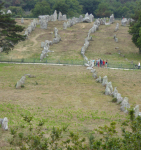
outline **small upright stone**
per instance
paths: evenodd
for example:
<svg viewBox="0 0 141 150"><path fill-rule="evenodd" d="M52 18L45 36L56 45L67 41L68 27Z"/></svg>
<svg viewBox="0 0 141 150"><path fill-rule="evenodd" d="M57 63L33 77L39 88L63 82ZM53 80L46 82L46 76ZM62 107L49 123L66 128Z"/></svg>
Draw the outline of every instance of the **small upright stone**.
<svg viewBox="0 0 141 150"><path fill-rule="evenodd" d="M24 24L24 18L22 16L21 21L21 23Z"/></svg>
<svg viewBox="0 0 141 150"><path fill-rule="evenodd" d="M125 97L121 104L121 110L126 113L128 112L128 108L130 108L130 103L129 105L128 99L129 98Z"/></svg>
<svg viewBox="0 0 141 150"><path fill-rule="evenodd" d="M135 113L134 111L135 117L136 118L137 118L139 114L139 105L136 105L134 109Z"/></svg>
<svg viewBox="0 0 141 150"><path fill-rule="evenodd" d="M5 117L2 122L2 129L6 131L7 129L8 131L8 119Z"/></svg>
<svg viewBox="0 0 141 150"><path fill-rule="evenodd" d="M11 10L9 10L8 9L7 14L12 14Z"/></svg>
<svg viewBox="0 0 141 150"><path fill-rule="evenodd" d="M102 86L106 86L108 82L108 80L107 76L104 76L103 79Z"/></svg>

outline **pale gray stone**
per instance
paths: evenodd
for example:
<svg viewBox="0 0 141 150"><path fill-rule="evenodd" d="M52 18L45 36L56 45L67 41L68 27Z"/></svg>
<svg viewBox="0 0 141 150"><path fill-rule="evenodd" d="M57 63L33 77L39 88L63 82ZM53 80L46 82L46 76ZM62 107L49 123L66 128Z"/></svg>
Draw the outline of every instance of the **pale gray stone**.
<svg viewBox="0 0 141 150"><path fill-rule="evenodd" d="M41 18L40 24L40 28L43 29L47 29L48 22L46 20L42 19Z"/></svg>
<svg viewBox="0 0 141 150"><path fill-rule="evenodd" d="M41 42L41 47L43 48L45 44L44 42Z"/></svg>
<svg viewBox="0 0 141 150"><path fill-rule="evenodd" d="M85 17L87 18L83 18L83 22L88 23L92 22L91 21L89 17Z"/></svg>
<svg viewBox="0 0 141 150"><path fill-rule="evenodd" d="M98 76L100 77L95 80L100 83L101 83L101 76Z"/></svg>
<svg viewBox="0 0 141 150"><path fill-rule="evenodd" d="M7 14L12 14L11 10L9 10L8 9Z"/></svg>
<svg viewBox="0 0 141 150"><path fill-rule="evenodd" d="M109 22L111 25L114 21L114 17L113 13L110 17Z"/></svg>
<svg viewBox="0 0 141 150"><path fill-rule="evenodd" d="M134 111L135 117L136 119L139 115L139 105L136 105L134 109L135 113Z"/></svg>
<svg viewBox="0 0 141 150"><path fill-rule="evenodd" d="M87 67L89 67L89 64L85 63L84 65Z"/></svg>
<svg viewBox="0 0 141 150"><path fill-rule="evenodd" d="M105 95L112 95L113 91L112 83L110 82L108 82L106 86L105 93Z"/></svg>
<svg viewBox="0 0 141 150"><path fill-rule="evenodd" d="M117 87L115 87L113 93L114 98L118 98L117 97L118 92Z"/></svg>
<svg viewBox="0 0 141 150"><path fill-rule="evenodd" d="M92 73L95 73L96 71L96 69L91 70Z"/></svg>
<svg viewBox="0 0 141 150"><path fill-rule="evenodd" d="M97 79L97 73L95 71L92 76L95 78L93 79Z"/></svg>
<svg viewBox="0 0 141 150"><path fill-rule="evenodd" d="M80 23L83 22L83 17L84 16L80 15L79 20Z"/></svg>
<svg viewBox="0 0 141 150"><path fill-rule="evenodd" d="M87 67L88 70L92 70L94 68L90 67Z"/></svg>
<svg viewBox="0 0 141 150"><path fill-rule="evenodd" d="M22 84L21 83L19 80L16 85L16 89L20 89Z"/></svg>
<svg viewBox="0 0 141 150"><path fill-rule="evenodd" d="M123 100L123 96L122 98L120 93L118 93L117 96L117 103L121 103Z"/></svg>
<svg viewBox="0 0 141 150"><path fill-rule="evenodd" d="M129 105L128 99L129 98L125 97L121 104L121 109L123 112L128 113L128 109L130 108L130 103Z"/></svg>
<svg viewBox="0 0 141 150"><path fill-rule="evenodd" d="M0 118L0 123L2 126L3 119Z"/></svg>
<svg viewBox="0 0 141 150"><path fill-rule="evenodd" d="M8 119L5 117L2 122L2 129L6 131L7 129L8 131Z"/></svg>
<svg viewBox="0 0 141 150"><path fill-rule="evenodd" d="M3 50L2 46L1 48L0 46L0 52L4 51Z"/></svg>
<svg viewBox="0 0 141 150"><path fill-rule="evenodd" d="M103 79L102 86L106 86L108 84L108 80L107 76L104 76Z"/></svg>
<svg viewBox="0 0 141 150"><path fill-rule="evenodd" d="M67 29L67 24L68 23L64 22L63 27L63 29Z"/></svg>
<svg viewBox="0 0 141 150"><path fill-rule="evenodd" d="M127 22L127 18L125 18L121 20L121 24L122 26L126 26Z"/></svg>
<svg viewBox="0 0 141 150"><path fill-rule="evenodd" d="M24 18L22 16L21 21L21 23L24 24Z"/></svg>

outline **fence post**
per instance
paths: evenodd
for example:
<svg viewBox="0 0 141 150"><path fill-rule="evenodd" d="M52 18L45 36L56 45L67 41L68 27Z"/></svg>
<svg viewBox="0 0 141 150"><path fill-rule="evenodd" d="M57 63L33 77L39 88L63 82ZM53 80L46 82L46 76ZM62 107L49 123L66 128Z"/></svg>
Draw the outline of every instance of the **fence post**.
<svg viewBox="0 0 141 150"><path fill-rule="evenodd" d="M12 61L12 56L11 58L11 63Z"/></svg>

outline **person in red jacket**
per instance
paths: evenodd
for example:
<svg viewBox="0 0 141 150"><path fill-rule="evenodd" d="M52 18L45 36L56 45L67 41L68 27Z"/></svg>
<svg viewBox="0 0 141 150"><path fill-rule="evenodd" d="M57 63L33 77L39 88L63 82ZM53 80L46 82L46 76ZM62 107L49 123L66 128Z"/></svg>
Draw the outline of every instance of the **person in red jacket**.
<svg viewBox="0 0 141 150"><path fill-rule="evenodd" d="M105 65L105 61L103 59L103 68Z"/></svg>

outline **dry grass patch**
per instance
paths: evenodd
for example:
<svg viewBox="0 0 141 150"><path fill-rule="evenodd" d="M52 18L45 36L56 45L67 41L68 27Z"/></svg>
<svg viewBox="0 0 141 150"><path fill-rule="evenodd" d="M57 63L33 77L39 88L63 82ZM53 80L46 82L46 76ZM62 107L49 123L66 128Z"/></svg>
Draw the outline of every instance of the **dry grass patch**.
<svg viewBox="0 0 141 150"><path fill-rule="evenodd" d="M118 129L119 129L122 120L124 120L126 116L123 112L120 111L120 106L115 104L111 102L112 97L103 95L104 87L100 84L95 82L90 72L87 72L85 67L64 66L32 65L1 65L0 70L1 81L0 86L0 107L1 117L7 116L9 120L9 128L17 125L20 126L24 124L24 122L22 119L21 114L29 115L33 115L33 124L37 124L40 119L45 119L44 129L50 129L54 126L56 127L60 127L65 125L69 125L69 129L76 132L78 131L86 136L93 131L93 129L106 124L108 125L112 121L116 121ZM25 87L21 89L15 89L15 84L25 73L29 73L36 76L36 78L27 78L26 80ZM6 135L2 133L4 141L6 140L10 130Z"/></svg>
<svg viewBox="0 0 141 150"><path fill-rule="evenodd" d="M138 54L139 51L132 42L131 38L132 36L128 34L129 26L124 27L123 25L122 27L120 21L116 21L114 22L116 23L109 25L111 26L105 26L101 25L99 28L99 31L98 31L93 34L92 33L93 39L95 41L90 42L90 47L89 45L88 49L86 53L86 56L91 59L96 59L101 58L105 60L106 59L113 63L127 63L124 58L119 55L119 51L130 61L134 60L134 63L136 63L140 60L140 56ZM119 29L117 32L114 32L116 25L117 22L120 24ZM118 43L115 42L113 38L113 36L116 34L119 41ZM119 47L119 49L114 49L117 47ZM110 52L110 56L109 54Z"/></svg>
<svg viewBox="0 0 141 150"><path fill-rule="evenodd" d="M98 75L100 75L102 77L106 75L107 75L109 83L111 81L113 85L113 87L117 87L118 92L121 93L122 97L128 97L129 99L129 103L132 105L141 105L141 100L140 102L141 96L141 90L140 92L141 88L140 89L141 81L141 71L139 70L129 70L131 71L123 70L114 70L103 68L96 68L96 69L98 73Z"/></svg>
<svg viewBox="0 0 141 150"><path fill-rule="evenodd" d="M16 59L20 59L24 58L29 60L27 61L33 61L33 59L37 59L39 60L42 49L40 46L41 46L41 42L47 40L53 40L54 36L53 31L54 33L54 27L57 27L62 40L60 43L52 45L49 49L54 51L54 53L49 53L49 56L47 57L48 61L53 61L51 62L57 63L59 59L60 60L72 61L76 60L83 61L83 58L80 53L81 49L84 44L84 40L86 37L90 28L93 26L93 23L80 23L73 26L69 28L66 29L68 30L63 30L63 21L58 21L54 22L50 22L49 21L47 30L41 29L38 25L37 27L31 34L28 40L21 42L17 44L12 52L7 56L5 54L1 54L3 58ZM120 24L120 21L119 21L115 21L115 23L108 26L100 25L99 30L92 34L93 39L94 40L90 42L90 46L88 48L86 52L86 56L90 59L102 58L103 59L108 59L109 62L116 63L124 63L128 64L130 63L125 60L126 57L129 61L134 61L134 63L137 63L140 59L140 55L138 55L138 50L132 42L131 39L131 35L128 34L129 27L128 26L126 27L120 26L118 31L114 32L116 25L117 22ZM28 26L31 22L30 18L29 20L25 20L25 22L24 26ZM116 34L119 41L118 43L115 42L113 38L114 34ZM125 58L118 55L119 51L124 55L125 55ZM20 20L16 19L17 23L21 25ZM119 47L119 49L115 49L115 47Z"/></svg>

